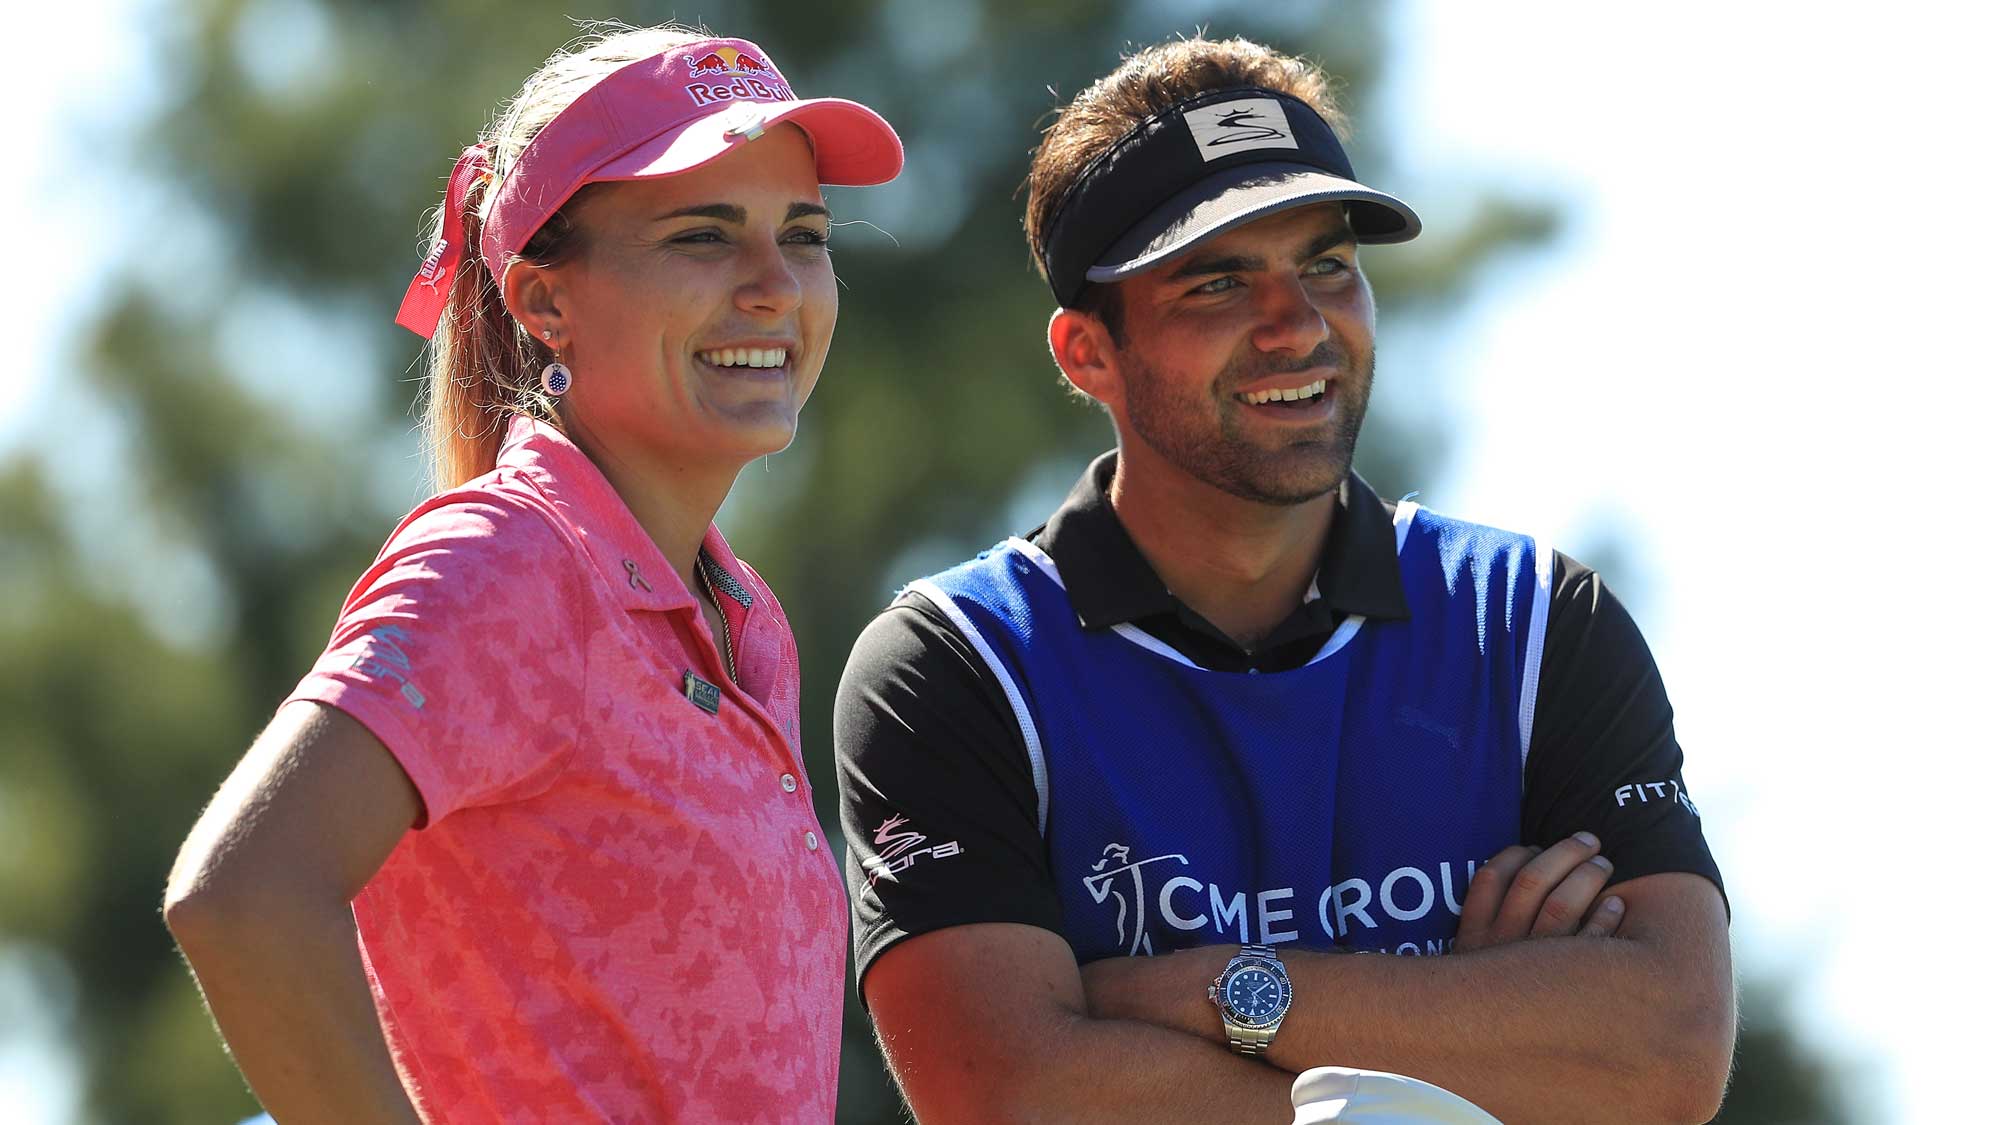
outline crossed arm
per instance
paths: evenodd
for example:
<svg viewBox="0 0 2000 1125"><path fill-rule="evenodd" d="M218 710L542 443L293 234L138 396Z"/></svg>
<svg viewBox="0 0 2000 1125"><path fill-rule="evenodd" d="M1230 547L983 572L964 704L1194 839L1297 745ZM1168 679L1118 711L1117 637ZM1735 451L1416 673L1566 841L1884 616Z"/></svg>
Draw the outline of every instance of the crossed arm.
<svg viewBox="0 0 2000 1125"><path fill-rule="evenodd" d="M1705 1121L1717 1111L1733 1045L1734 1005L1723 905L1714 885L1692 874L1652 875L1604 888L1608 868L1589 862L1596 845L1571 839L1543 851L1510 847L1483 868L1468 891L1455 952L1445 958L1282 952L1297 998L1265 1065L1230 1054L1205 988L1236 949L1212 946L1154 958L1113 958L1079 969L1065 941L1049 931L1011 923L961 926L913 937L881 954L862 984L891 1066L921 1121L1288 1120L1292 1072L1327 1063L1391 1071L1443 1085L1508 1122Z"/></svg>

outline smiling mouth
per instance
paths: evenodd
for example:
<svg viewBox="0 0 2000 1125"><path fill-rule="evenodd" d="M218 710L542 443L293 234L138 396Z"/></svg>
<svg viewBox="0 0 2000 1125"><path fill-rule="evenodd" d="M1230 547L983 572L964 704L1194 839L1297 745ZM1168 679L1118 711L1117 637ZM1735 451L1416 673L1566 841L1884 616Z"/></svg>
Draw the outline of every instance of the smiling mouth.
<svg viewBox="0 0 2000 1125"><path fill-rule="evenodd" d="M724 368L740 367L757 368L775 368L785 366L789 358L789 350L782 348L738 348L707 349L696 353L697 357L712 366Z"/></svg>
<svg viewBox="0 0 2000 1125"><path fill-rule="evenodd" d="M1326 380L1318 380L1299 387L1274 389L1263 391L1238 393L1233 397L1240 403L1255 406L1267 406L1279 408L1299 408L1318 403L1324 398L1327 386Z"/></svg>

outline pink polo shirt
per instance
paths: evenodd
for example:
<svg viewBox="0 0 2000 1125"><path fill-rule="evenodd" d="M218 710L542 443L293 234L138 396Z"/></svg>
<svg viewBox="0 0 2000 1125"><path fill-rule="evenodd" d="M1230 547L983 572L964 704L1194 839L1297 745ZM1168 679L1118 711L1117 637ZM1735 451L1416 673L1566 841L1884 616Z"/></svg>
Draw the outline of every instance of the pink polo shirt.
<svg viewBox="0 0 2000 1125"><path fill-rule="evenodd" d="M816 817L798 750L799 671L796 647L776 598L710 526L705 541L738 675L733 683L692 595L594 465L552 426L515 419L494 473L426 501L398 527L347 600L327 650L290 698L330 704L364 723L403 765L426 810L353 905L384 1033L427 1120L455 1122L832 1121L842 1008L846 913L842 881ZM686 695L687 672L718 688L713 714Z"/></svg>

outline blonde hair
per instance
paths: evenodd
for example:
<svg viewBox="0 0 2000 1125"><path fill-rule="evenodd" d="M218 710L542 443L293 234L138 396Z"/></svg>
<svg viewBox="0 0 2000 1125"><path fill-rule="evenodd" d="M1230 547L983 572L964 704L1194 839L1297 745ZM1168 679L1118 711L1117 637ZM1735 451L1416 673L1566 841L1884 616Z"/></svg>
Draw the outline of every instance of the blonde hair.
<svg viewBox="0 0 2000 1125"><path fill-rule="evenodd" d="M462 213L443 220L459 223L468 252L457 268L430 350L423 421L427 456L435 486L441 490L456 487L494 470L509 416L526 415L560 426L554 401L541 390L538 377L553 354L507 312L501 290L477 252L492 193L539 131L587 90L620 67L711 36L703 28L672 24L641 28L606 21L587 24L585 35L552 55L506 104L479 139L489 147L493 175L468 190ZM587 185L531 236L514 260L549 266L575 252L581 239L570 212L590 190Z"/></svg>

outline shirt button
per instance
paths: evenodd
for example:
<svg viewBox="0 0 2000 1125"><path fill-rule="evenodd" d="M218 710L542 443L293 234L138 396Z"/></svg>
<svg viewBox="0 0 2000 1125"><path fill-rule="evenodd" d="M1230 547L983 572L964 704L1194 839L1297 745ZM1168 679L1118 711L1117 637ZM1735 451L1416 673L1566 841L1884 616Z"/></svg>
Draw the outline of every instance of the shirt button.
<svg viewBox="0 0 2000 1125"><path fill-rule="evenodd" d="M781 778L780 785L786 793L793 793L797 791L798 785L796 778L792 775L786 772Z"/></svg>
<svg viewBox="0 0 2000 1125"><path fill-rule="evenodd" d="M808 831L805 836L805 840L809 851L817 851L819 847L819 841L815 832Z"/></svg>

